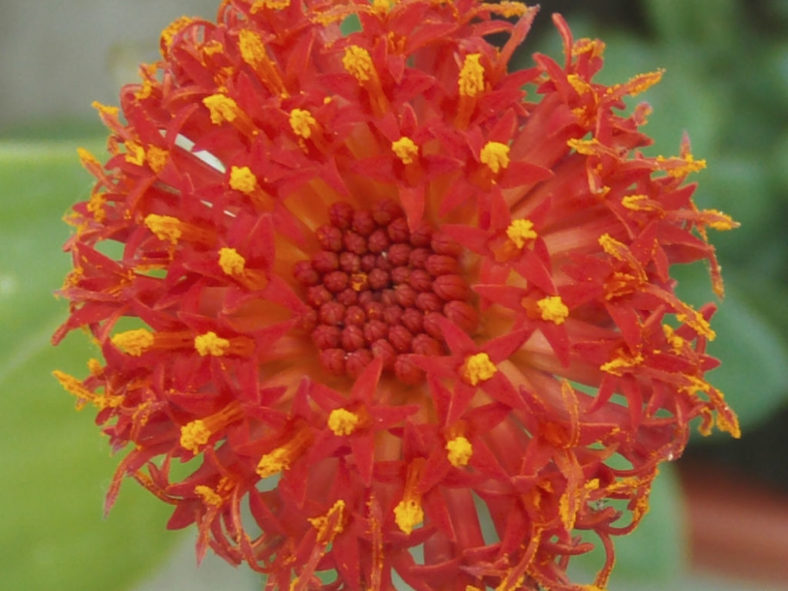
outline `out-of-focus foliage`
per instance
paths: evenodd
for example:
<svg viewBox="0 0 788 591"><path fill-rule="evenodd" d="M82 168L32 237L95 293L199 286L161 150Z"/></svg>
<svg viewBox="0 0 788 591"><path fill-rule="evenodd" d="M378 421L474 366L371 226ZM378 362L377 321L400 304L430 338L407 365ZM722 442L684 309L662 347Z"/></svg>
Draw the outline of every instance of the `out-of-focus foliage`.
<svg viewBox="0 0 788 591"><path fill-rule="evenodd" d="M549 22L550 11L563 10L577 36L602 37L607 45L603 82L620 82L638 73L666 67L663 82L640 97L655 107L646 131L656 140L652 153L676 153L683 131L690 133L695 157L707 159L709 168L697 175L699 205L726 210L743 224L738 231L715 235L729 292L714 323L719 335L710 350L725 363L710 376L741 416L744 437L788 401L786 336L788 328L788 246L783 227L788 216L788 46L788 4L783 0L542 0L542 12L525 47L521 65L534 50L560 56L558 37ZM49 335L65 314L64 304L53 300L51 294L60 284L69 262L58 252L69 231L59 220L70 204L88 196L92 180L78 165L74 129L37 124L23 128L17 139L0 139L0 325L1 443L0 468L5 484L0 490L4 515L0 532L0 567L5 588L122 591L156 564L173 537L164 530L167 507L128 482L111 517L101 520L102 500L118 458L112 459L87 414L73 413L73 402L49 375L54 366L81 375L91 346L77 336L54 352L48 347ZM669 474L654 487L653 510L637 533L621 541L617 569L609 591L637 588L634 581L667 581L680 570L685 541L675 484ZM698 303L712 298L703 270L690 267L678 277L683 293ZM102 153L99 138L89 146ZM85 97L86 114L92 97Z"/></svg>
<svg viewBox="0 0 788 591"><path fill-rule="evenodd" d="M87 415L74 412L74 399L65 394L50 375L55 366L83 375L85 359L97 353L86 339L74 334L57 352L49 345L51 333L63 319L64 306L52 297L70 264L59 248L69 233L61 218L71 203L84 197L92 183L79 166L75 151L76 139L24 141L0 140L0 313L0 418L0 470L4 483L0 490L2 517L0 529L0 587L7 589L59 589L63 591L123 590L162 560L163 553L177 536L164 532L168 508L138 487L126 486L111 517L102 520L103 498L117 462ZM92 138L91 148L101 149L102 141Z"/></svg>

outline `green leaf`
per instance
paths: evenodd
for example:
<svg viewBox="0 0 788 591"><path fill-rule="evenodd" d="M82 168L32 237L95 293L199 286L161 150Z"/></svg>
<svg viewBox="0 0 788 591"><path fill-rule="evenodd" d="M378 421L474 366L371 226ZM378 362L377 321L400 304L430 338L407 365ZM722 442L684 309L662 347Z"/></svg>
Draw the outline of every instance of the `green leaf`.
<svg viewBox="0 0 788 591"><path fill-rule="evenodd" d="M4 211L0 223L0 333L0 413L5 423L0 432L0 470L5 484L0 490L0 504L3 508L3 525L0 535L0 568L5 589L128 590L137 579L166 556L168 547L180 537L164 530L169 508L131 481L123 487L117 504L108 519L102 519L103 497L119 459L110 457L108 446L93 423L91 410L75 413L73 398L62 390L50 373L55 367L83 377L87 358L97 355L83 334L71 336L56 350L50 346L50 335L67 314L65 303L52 297L70 266L66 254L58 254L69 230L61 219L70 204L87 196L92 185L91 177L81 169L75 150L77 143L64 141L0 142L0 195ZM94 139L88 142L100 151L101 143Z"/></svg>
<svg viewBox="0 0 788 591"><path fill-rule="evenodd" d="M663 40L674 43L707 45L725 51L737 46L730 41L735 38L741 22L740 5L736 0L694 0L690 2L683 0L645 0L644 4L646 12L654 29Z"/></svg>

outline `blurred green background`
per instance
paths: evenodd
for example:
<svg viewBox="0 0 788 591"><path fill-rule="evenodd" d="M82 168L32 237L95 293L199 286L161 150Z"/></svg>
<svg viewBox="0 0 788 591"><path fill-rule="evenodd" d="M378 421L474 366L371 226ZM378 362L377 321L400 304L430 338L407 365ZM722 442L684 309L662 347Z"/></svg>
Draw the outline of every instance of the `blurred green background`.
<svg viewBox="0 0 788 591"><path fill-rule="evenodd" d="M67 2L65 7L5 0L0 28L0 249L0 471L5 483L0 489L0 570L3 588L96 591L226 588L255 588L252 577L211 560L198 572L192 570L193 555L178 544L190 544L193 536L164 531L168 508L128 481L108 519L102 517L103 497L117 462L93 425L90 409L81 414L49 374L54 367L81 375L92 348L79 334L54 351L48 337L65 316L66 304L52 298L70 264L59 248L69 234L61 218L71 204L88 196L92 182L76 158L76 146L84 146L101 155L104 135L89 104L95 98L112 104L120 80L133 80L135 63L156 57L159 30L182 13L213 16L213 0ZM742 420L743 440L734 442L718 436L694 440L686 456L719 465L785 493L788 489L788 428L788 350L788 248L784 228L788 215L788 6L784 0L547 0L519 59L524 66L534 50L560 56L560 43L548 17L553 10L565 13L576 36L600 37L607 43L606 65L599 79L608 83L624 81L636 73L667 68L662 83L641 97L655 107L646 130L656 141L655 153L676 153L682 132L689 132L696 157L708 159L709 167L699 175L698 204L726 211L743 224L738 231L712 236L723 264L728 294L714 322L719 338L709 347L725 364L710 377L725 393ZM654 492L651 514L635 534L619 541L619 564L609 590L723 588L723 582L690 572L686 559L687 529L682 519L682 491L674 470L666 469ZM697 303L713 298L702 268L680 269L681 293ZM767 585L739 581L730 589L766 589ZM176 557L159 574L155 572L170 556Z"/></svg>

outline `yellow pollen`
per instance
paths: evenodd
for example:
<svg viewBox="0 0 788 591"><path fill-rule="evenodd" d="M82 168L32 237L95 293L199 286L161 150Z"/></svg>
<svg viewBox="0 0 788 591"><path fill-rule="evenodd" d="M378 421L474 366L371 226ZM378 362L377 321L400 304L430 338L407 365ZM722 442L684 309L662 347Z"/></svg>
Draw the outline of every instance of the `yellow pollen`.
<svg viewBox="0 0 788 591"><path fill-rule="evenodd" d="M597 39L581 38L574 43L571 53L573 57L575 57L583 53L591 53L592 57L599 57L604 53L605 47L605 43Z"/></svg>
<svg viewBox="0 0 788 591"><path fill-rule="evenodd" d="M617 376L622 376L625 371L629 370L643 362L644 358L640 353L633 356L626 353L621 353L614 359L600 366L600 370Z"/></svg>
<svg viewBox="0 0 788 591"><path fill-rule="evenodd" d="M724 213L714 209L703 210L702 213L715 218L711 221L707 222L708 226L718 231L727 231L738 227L739 223L735 221L731 217Z"/></svg>
<svg viewBox="0 0 788 591"><path fill-rule="evenodd" d="M525 579L525 574L521 575L515 580L511 580L511 573L496 587L495 591L514 591L522 588L523 583Z"/></svg>
<svg viewBox="0 0 788 591"><path fill-rule="evenodd" d="M649 199L648 195L642 194L633 194L631 195L627 195L623 197L621 203L626 208L635 211L648 211L653 209L653 207L647 203Z"/></svg>
<svg viewBox="0 0 788 591"><path fill-rule="evenodd" d="M466 466L468 464L473 452L472 446L469 440L463 436L458 436L446 442L445 449L448 451L447 456L449 461L453 466L458 467Z"/></svg>
<svg viewBox="0 0 788 591"><path fill-rule="evenodd" d="M381 13L387 13L395 2L397 0L373 0L372 5L373 3L373 11Z"/></svg>
<svg viewBox="0 0 788 591"><path fill-rule="evenodd" d="M106 216L106 212L103 207L106 203L105 193L93 192L86 206L88 211L93 214L94 219L99 222L103 221Z"/></svg>
<svg viewBox="0 0 788 591"><path fill-rule="evenodd" d="M191 17L183 16L174 21L162 32L161 37L166 47L169 48L173 41L174 37L194 21Z"/></svg>
<svg viewBox="0 0 788 591"><path fill-rule="evenodd" d="M312 131L317 127L317 121L308 110L296 108L290 112L289 122L292 129L295 134L307 140L312 135Z"/></svg>
<svg viewBox="0 0 788 591"><path fill-rule="evenodd" d="M98 110L101 115L110 116L117 116L119 113L119 108L116 106L111 106L105 105L97 101L92 101L91 106L97 110Z"/></svg>
<svg viewBox="0 0 788 591"><path fill-rule="evenodd" d="M576 92L581 95L586 93L592 91L591 85L576 74L569 74L566 79Z"/></svg>
<svg viewBox="0 0 788 591"><path fill-rule="evenodd" d="M289 449L285 446L274 449L275 450L263 455L259 461L255 472L262 478L266 478L289 468L290 464L290 458L291 454Z"/></svg>
<svg viewBox="0 0 788 591"><path fill-rule="evenodd" d="M376 74L370 54L366 49L356 45L351 45L345 49L345 53L342 61L344 69L360 82L367 82Z"/></svg>
<svg viewBox="0 0 788 591"><path fill-rule="evenodd" d="M675 178L686 176L688 174L702 170L706 167L706 159L696 160L692 154L687 154L681 158L666 158L662 156L657 156L656 161L663 166L668 175ZM675 163L684 161L678 165ZM671 166L673 164L677 165Z"/></svg>
<svg viewBox="0 0 788 591"><path fill-rule="evenodd" d="M664 69L662 69L651 72L637 75L631 78L628 82L623 85L627 89L630 96L635 96L643 92L660 81L664 73Z"/></svg>
<svg viewBox="0 0 788 591"><path fill-rule="evenodd" d="M474 387L480 382L488 380L494 376L498 371L496 366L490 359L487 353L482 352L467 357L461 369L461 374L464 379Z"/></svg>
<svg viewBox="0 0 788 591"><path fill-rule="evenodd" d="M127 150L125 156L125 160L130 163L141 166L145 163L146 157L145 149L139 144L128 139L125 143Z"/></svg>
<svg viewBox="0 0 788 591"><path fill-rule="evenodd" d="M318 530L317 538L317 542L321 544L327 544L337 535L343 531L343 524L342 522L344 510L346 505L343 499L339 499L334 504L325 514L314 518L306 518L314 528Z"/></svg>
<svg viewBox="0 0 788 591"><path fill-rule="evenodd" d="M202 102L209 110L212 123L218 125L224 122L232 122L236 119L239 109L237 103L231 98L223 94L214 94L204 98Z"/></svg>
<svg viewBox="0 0 788 591"><path fill-rule="evenodd" d="M516 219L511 222L506 231L507 236L518 248L522 249L526 243L537 238L537 233L535 232L533 223L527 219Z"/></svg>
<svg viewBox="0 0 788 591"><path fill-rule="evenodd" d="M510 149L508 145L498 142L488 141L482 149L480 155L481 162L487 165L494 174L498 174L501 169L507 168L510 162L509 153Z"/></svg>
<svg viewBox="0 0 788 591"><path fill-rule="evenodd" d="M416 525L420 524L424 518L424 512L419 502L415 499L410 498L401 500L394 509L395 519L397 525L406 534L411 534Z"/></svg>
<svg viewBox="0 0 788 591"><path fill-rule="evenodd" d="M354 291L359 292L366 288L368 284L368 277L366 273L360 272L352 274L350 279L351 287Z"/></svg>
<svg viewBox="0 0 788 591"><path fill-rule="evenodd" d="M598 242L604 251L604 252L618 260L622 260L623 256L622 252L625 247L623 243L613 238L607 233L606 233L599 237Z"/></svg>
<svg viewBox="0 0 788 591"><path fill-rule="evenodd" d="M491 5L495 8L496 12L507 18L522 16L528 9L527 5L521 2L511 1L503 1L498 4Z"/></svg>
<svg viewBox="0 0 788 591"><path fill-rule="evenodd" d="M476 53L466 55L461 69L459 74L458 83L459 91L460 95L473 98L482 93L484 89L484 68L480 62L481 54Z"/></svg>
<svg viewBox="0 0 788 591"><path fill-rule="evenodd" d="M598 140L595 138L588 140L573 138L567 141L567 145L581 155L594 155L597 151L599 144Z"/></svg>
<svg viewBox="0 0 788 591"><path fill-rule="evenodd" d="M92 398L93 394L77 378L59 370L52 371L54 377L58 380L65 390L81 398L88 399Z"/></svg>
<svg viewBox="0 0 788 591"><path fill-rule="evenodd" d="M211 56L223 52L224 48L223 44L217 40L211 40L203 45L202 50L205 56Z"/></svg>
<svg viewBox="0 0 788 591"><path fill-rule="evenodd" d="M219 265L225 274L233 276L238 276L243 274L245 269L245 258L237 252L234 248L224 247L219 250Z"/></svg>
<svg viewBox="0 0 788 591"><path fill-rule="evenodd" d="M675 333L674 329L668 324L663 324L663 332L667 341L671 347L671 348L674 353L679 353L683 350L685 343L685 339Z"/></svg>
<svg viewBox="0 0 788 591"><path fill-rule="evenodd" d="M404 136L391 143L391 149L402 162L402 163L407 165L413 163L419 152L419 148L412 139L406 136Z"/></svg>
<svg viewBox="0 0 788 591"><path fill-rule="evenodd" d="M123 396L100 395L96 394L84 386L82 382L76 378L59 370L54 370L52 374L66 391L75 396L78 400L76 409L81 410L87 402L91 402L97 409L112 408L120 406L123 401Z"/></svg>
<svg viewBox="0 0 788 591"><path fill-rule="evenodd" d="M202 420L198 419L181 426L180 443L181 447L195 454L199 452L200 447L206 444L210 438L212 433L206 426Z"/></svg>
<svg viewBox="0 0 788 591"><path fill-rule="evenodd" d="M546 321L552 322L557 325L563 324L569 314L569 310L560 297L561 296L547 296L537 301L537 305L542 319Z"/></svg>
<svg viewBox="0 0 788 591"><path fill-rule="evenodd" d="M328 418L327 423L330 430L337 436L346 436L352 434L358 426L360 419L358 415L343 408L339 408L331 411Z"/></svg>
<svg viewBox="0 0 788 591"><path fill-rule="evenodd" d="M139 100L143 100L149 98L151 95L153 90L153 86L152 82L148 80L144 80L141 86L134 94L135 98Z"/></svg>
<svg viewBox="0 0 788 591"><path fill-rule="evenodd" d="M226 339L217 336L216 332L210 331L202 335L195 337L194 342L194 346L200 356L205 356L209 355L214 356L221 356L227 353L230 347L230 341Z"/></svg>
<svg viewBox="0 0 788 591"><path fill-rule="evenodd" d="M161 240L170 242L175 245L182 235L182 225L181 221L174 217L165 215L149 214L144 221L145 225Z"/></svg>
<svg viewBox="0 0 788 591"><path fill-rule="evenodd" d="M268 59L263 42L257 33L248 29L242 29L239 33L239 47L242 59L250 65L255 66Z"/></svg>
<svg viewBox="0 0 788 591"><path fill-rule="evenodd" d="M716 334L708 322L701 313L688 306L685 312L676 314L676 318L679 322L688 324L690 326L699 334L712 341L716 338Z"/></svg>
<svg viewBox="0 0 788 591"><path fill-rule="evenodd" d="M119 333L111 337L111 342L125 353L132 356L140 356L154 344L154 336L149 330L142 328Z"/></svg>
<svg viewBox="0 0 788 591"><path fill-rule="evenodd" d="M267 8L276 10L280 10L286 8L290 5L290 0L256 0L252 5L251 9L251 13L255 14L263 8Z"/></svg>
<svg viewBox="0 0 788 591"><path fill-rule="evenodd" d="M97 159L91 152L84 148L78 147L77 149L78 155L84 167L85 166L101 166L100 162Z"/></svg>
<svg viewBox="0 0 788 591"><path fill-rule="evenodd" d="M147 153L147 161L150 167L155 173L159 173L165 166L169 157L169 152L165 149L160 148L156 146L149 146Z"/></svg>
<svg viewBox="0 0 788 591"><path fill-rule="evenodd" d="M197 485L194 489L195 494L199 496L206 505L210 505L214 507L218 507L222 505L223 501L222 497L215 491L211 488L205 485Z"/></svg>
<svg viewBox="0 0 788 591"><path fill-rule="evenodd" d="M87 363L88 369L92 376L98 376L102 373L102 369L101 363L98 359L90 358Z"/></svg>
<svg viewBox="0 0 788 591"><path fill-rule="evenodd" d="M252 194L256 189L258 185L256 177L249 167L245 166L241 167L233 166L231 167L229 184L232 189L239 191L247 195Z"/></svg>
<svg viewBox="0 0 788 591"><path fill-rule="evenodd" d="M256 468L256 473L262 478L267 478L282 471L290 468L292 461L298 458L306 447L310 444L312 437L311 430L302 428L294 433L284 444L261 456Z"/></svg>

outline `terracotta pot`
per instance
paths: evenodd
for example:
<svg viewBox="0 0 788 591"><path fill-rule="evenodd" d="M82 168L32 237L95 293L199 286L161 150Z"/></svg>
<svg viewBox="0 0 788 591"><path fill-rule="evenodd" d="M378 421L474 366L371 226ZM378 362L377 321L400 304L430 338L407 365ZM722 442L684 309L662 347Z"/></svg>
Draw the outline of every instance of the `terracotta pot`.
<svg viewBox="0 0 788 591"><path fill-rule="evenodd" d="M693 460L679 461L679 471L685 494L689 522L691 562L693 568L748 580L788 586L788 496L758 482L740 471L726 470Z"/></svg>

